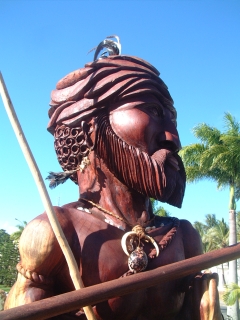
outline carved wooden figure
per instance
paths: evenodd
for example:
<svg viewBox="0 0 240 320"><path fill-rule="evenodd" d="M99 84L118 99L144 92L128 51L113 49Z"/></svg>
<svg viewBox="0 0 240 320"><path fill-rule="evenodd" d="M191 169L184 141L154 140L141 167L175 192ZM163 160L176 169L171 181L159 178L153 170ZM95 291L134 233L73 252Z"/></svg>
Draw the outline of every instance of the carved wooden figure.
<svg viewBox="0 0 240 320"><path fill-rule="evenodd" d="M79 199L72 203L55 208L58 218L75 256L85 287L158 267L202 254L202 247L199 235L188 221L175 218L162 218L154 216L149 199L151 197L181 208L185 187L185 171L178 152L181 147L176 126L176 112L167 87L159 77L159 72L147 62L137 57L121 55L112 55L110 50L110 56L100 58L69 74L58 82L56 88L51 94L48 129L54 136L56 154L65 174L50 173L51 187L63 182L69 176L79 187ZM97 319L112 320L122 319L141 320L153 319L176 320L221 319L215 276L198 274L121 297L117 297L94 306ZM30 222L23 233L20 242L21 261L18 265L18 278L9 295L5 307L6 309L69 291L74 289L64 257L49 224L47 216L43 213ZM70 314L57 317L59 319L86 319L82 309Z"/></svg>

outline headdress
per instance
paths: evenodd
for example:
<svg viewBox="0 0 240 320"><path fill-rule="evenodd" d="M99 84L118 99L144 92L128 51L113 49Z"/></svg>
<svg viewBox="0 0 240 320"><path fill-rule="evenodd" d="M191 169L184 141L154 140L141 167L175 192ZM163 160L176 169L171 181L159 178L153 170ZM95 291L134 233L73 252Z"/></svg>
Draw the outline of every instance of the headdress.
<svg viewBox="0 0 240 320"><path fill-rule="evenodd" d="M133 106L148 103L148 98L149 94L153 97L156 102L169 109L173 115L173 120L176 120L176 111L173 105L173 101L165 84L159 77L159 72L150 64L144 60L133 56L121 55L109 55L108 57L102 56L94 61L86 64L84 68L79 69L68 74L57 83L56 89L52 91L50 105L49 114L50 120L48 126L48 130L53 134L57 125L62 124L72 127L84 120L96 114L101 110L109 106L119 105L127 103L133 103ZM114 41L105 39L100 45L107 41L108 49L111 42L115 43ZM115 54L117 51L112 50L109 54ZM99 51L99 45L96 50Z"/></svg>
<svg viewBox="0 0 240 320"><path fill-rule="evenodd" d="M56 127L63 125L69 128L80 128L82 121L89 119L96 115L101 111L109 107L114 108L127 106L132 108L142 105L151 106L154 104L160 105L170 110L172 114L172 121L176 122L176 111L173 105L173 101L167 87L159 76L160 74L158 70L146 61L137 57L125 55L121 55L121 47L119 37L115 36L111 36L104 40L97 46L93 62L88 63L82 68L70 73L60 80L51 94L50 108L48 113L50 118L47 129L50 133L54 134ZM66 156L63 150L57 151L60 164L66 173L58 173L50 172L48 178L51 182L49 186L53 187L65 181L70 177L75 177L74 172L82 167L78 165L74 165L76 161L76 151L72 157L74 161L69 163L69 155ZM107 50L98 58L99 54L102 49ZM118 42L108 39L110 38L116 38Z"/></svg>

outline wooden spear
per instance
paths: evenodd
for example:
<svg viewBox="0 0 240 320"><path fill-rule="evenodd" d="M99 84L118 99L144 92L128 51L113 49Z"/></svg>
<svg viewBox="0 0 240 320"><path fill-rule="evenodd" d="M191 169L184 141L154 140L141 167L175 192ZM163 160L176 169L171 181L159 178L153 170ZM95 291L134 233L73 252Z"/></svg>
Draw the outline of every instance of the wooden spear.
<svg viewBox="0 0 240 320"><path fill-rule="evenodd" d="M27 141L18 119L9 95L3 78L0 71L0 92L6 111L23 153L27 162L36 184L46 212L52 228L54 233L66 259L69 269L70 275L76 290L78 289L85 288L81 278L77 264L67 240L63 232L60 224L57 218L55 213L49 196L45 185L42 177ZM96 320L93 310L91 306L84 307L84 311L88 320Z"/></svg>

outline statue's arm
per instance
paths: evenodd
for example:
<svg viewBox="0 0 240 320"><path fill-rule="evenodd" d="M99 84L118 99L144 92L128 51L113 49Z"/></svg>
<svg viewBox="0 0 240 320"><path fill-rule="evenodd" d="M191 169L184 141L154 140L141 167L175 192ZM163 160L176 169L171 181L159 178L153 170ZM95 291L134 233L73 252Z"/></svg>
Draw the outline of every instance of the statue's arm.
<svg viewBox="0 0 240 320"><path fill-rule="evenodd" d="M19 242L20 260L19 264L17 266L18 273L17 280L9 294L4 308L7 309L52 296L54 293L54 278L58 272L59 268L64 261L63 255L47 218L46 214L42 214L29 223L23 232ZM71 232L71 226L65 216L64 210L60 208L55 208L59 221L65 233L65 234Z"/></svg>

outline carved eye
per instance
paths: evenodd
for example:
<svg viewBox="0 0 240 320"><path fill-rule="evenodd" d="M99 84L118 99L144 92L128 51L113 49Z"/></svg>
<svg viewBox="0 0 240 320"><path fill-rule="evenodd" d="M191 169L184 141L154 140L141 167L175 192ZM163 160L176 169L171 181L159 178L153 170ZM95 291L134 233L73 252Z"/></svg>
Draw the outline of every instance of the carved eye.
<svg viewBox="0 0 240 320"><path fill-rule="evenodd" d="M152 115L156 117L163 117L164 114L163 113L162 109L160 107L154 106L149 106L147 109L148 112Z"/></svg>

